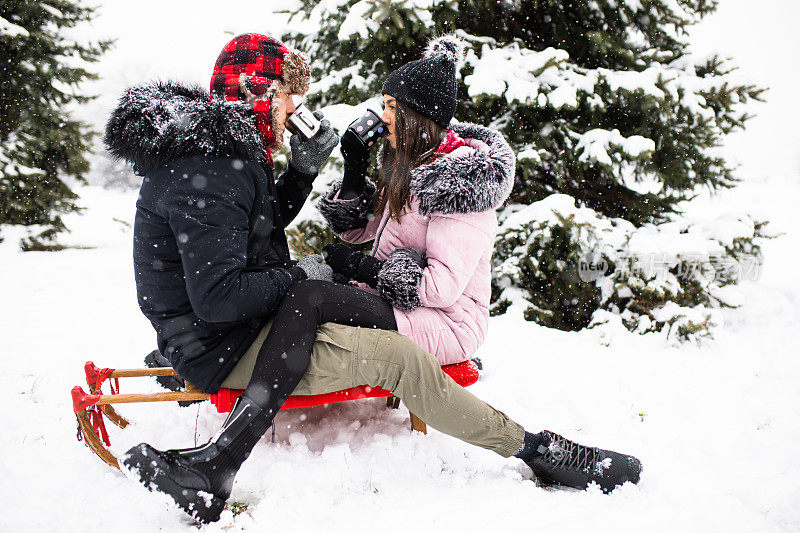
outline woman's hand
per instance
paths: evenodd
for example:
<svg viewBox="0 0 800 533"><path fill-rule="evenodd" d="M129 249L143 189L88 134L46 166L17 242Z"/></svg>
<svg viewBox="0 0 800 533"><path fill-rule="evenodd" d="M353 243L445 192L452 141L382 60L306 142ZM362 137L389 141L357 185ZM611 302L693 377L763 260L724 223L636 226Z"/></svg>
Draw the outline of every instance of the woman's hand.
<svg viewBox="0 0 800 533"><path fill-rule="evenodd" d="M356 198L363 192L365 185L366 173L369 166L370 158L370 154L369 150L352 130L348 129L341 138L341 150L344 160L344 173L339 198L345 200Z"/></svg>
<svg viewBox="0 0 800 533"><path fill-rule="evenodd" d="M358 253L346 245L339 243L332 243L323 247L322 254L325 259L326 264L330 266L334 272L347 277L350 279L354 279L356 264L353 257Z"/></svg>
<svg viewBox="0 0 800 533"><path fill-rule="evenodd" d="M330 265L334 272L348 278L365 283L373 287L377 285L377 275L384 262L372 256L353 250L345 244L336 243L326 245L323 249L323 254L327 265Z"/></svg>
<svg viewBox="0 0 800 533"><path fill-rule="evenodd" d="M341 141L341 151L343 156L345 169L352 170L365 175L369 166L370 158L370 152L368 147L362 143L355 132L348 128L342 136Z"/></svg>

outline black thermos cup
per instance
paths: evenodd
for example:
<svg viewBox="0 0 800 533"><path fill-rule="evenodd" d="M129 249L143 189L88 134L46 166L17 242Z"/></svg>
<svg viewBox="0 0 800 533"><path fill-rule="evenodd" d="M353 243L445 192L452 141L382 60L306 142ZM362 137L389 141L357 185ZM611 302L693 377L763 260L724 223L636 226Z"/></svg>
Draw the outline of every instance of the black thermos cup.
<svg viewBox="0 0 800 533"><path fill-rule="evenodd" d="M363 115L350 124L348 129L355 133L358 138L367 148L371 148L378 139L388 134L388 130L386 125L377 113L368 109Z"/></svg>

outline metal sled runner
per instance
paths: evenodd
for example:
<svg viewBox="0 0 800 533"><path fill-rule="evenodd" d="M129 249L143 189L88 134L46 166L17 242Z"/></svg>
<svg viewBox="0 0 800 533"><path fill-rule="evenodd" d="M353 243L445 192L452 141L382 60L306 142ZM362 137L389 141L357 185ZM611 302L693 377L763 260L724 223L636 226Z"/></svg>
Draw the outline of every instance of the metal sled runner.
<svg viewBox="0 0 800 533"><path fill-rule="evenodd" d="M123 378L142 377L176 376L176 372L170 367L137 369L99 368L91 360L84 365L89 394L79 385L71 390L73 407L78 423L78 440L83 440L87 446L109 465L119 468L117 459L109 449L110 438L104 422L104 417L123 430L130 422L117 412L112 404L172 401L199 401L210 400L219 413L229 412L235 401L244 391L231 389L221 389L215 394L205 393L188 383L182 391L141 394L120 394L119 380ZM399 408L400 399L382 388L363 385L354 388L318 395L303 396L297 395L289 397L281 409L311 407L345 401L367 398L386 397L388 408ZM466 387L475 383L479 377L478 367L471 360L460 363L442 366L442 370L461 386ZM410 413L412 430L428 433L426 424L415 415ZM104 395L101 388L108 381L110 393Z"/></svg>

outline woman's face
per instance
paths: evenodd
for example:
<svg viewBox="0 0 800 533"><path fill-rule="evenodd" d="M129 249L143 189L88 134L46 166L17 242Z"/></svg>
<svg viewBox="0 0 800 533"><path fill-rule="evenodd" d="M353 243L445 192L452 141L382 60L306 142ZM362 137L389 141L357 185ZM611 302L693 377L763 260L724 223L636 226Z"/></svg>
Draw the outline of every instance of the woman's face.
<svg viewBox="0 0 800 533"><path fill-rule="evenodd" d="M387 137L393 149L397 149L396 140L395 124L394 123L396 107L396 100L394 97L387 95L383 95L384 110L381 118L384 123L386 123L388 131L389 132Z"/></svg>

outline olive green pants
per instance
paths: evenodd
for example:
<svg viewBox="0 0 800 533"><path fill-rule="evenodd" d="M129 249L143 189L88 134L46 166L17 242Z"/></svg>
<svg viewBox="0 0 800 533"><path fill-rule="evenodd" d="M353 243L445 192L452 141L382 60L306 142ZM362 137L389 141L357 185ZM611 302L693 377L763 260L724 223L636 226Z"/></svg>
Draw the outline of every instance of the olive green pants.
<svg viewBox="0 0 800 533"><path fill-rule="evenodd" d="M309 367L293 394L298 395L322 394L364 385L386 389L402 400L409 410L427 424L441 432L507 457L516 453L523 441L524 429L504 414L477 398L446 375L433 355L426 352L409 338L396 332L325 323L318 328ZM271 320L262 330L250 348L221 385L226 388L245 389L250 380L258 353L271 326Z"/></svg>

